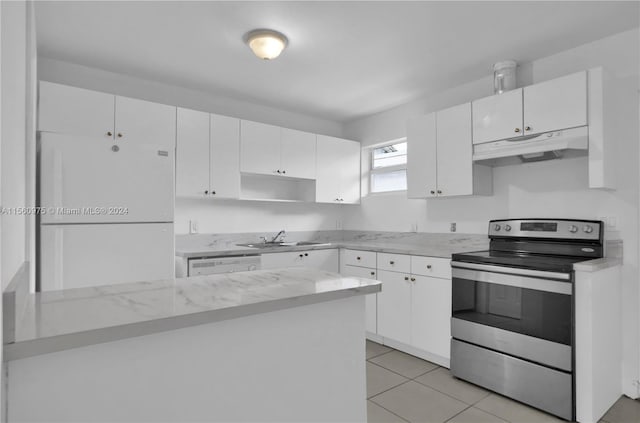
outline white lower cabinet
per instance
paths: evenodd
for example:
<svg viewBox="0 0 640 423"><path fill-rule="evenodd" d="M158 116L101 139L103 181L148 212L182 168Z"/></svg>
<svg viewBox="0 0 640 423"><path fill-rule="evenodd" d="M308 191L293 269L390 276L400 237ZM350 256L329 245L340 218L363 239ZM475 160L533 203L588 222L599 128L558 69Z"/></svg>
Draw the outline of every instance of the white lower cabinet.
<svg viewBox="0 0 640 423"><path fill-rule="evenodd" d="M308 267L338 273L339 263L338 249L327 249L325 250L317 250L270 253L263 253L261 256L261 269L271 269L289 267Z"/></svg>
<svg viewBox="0 0 640 423"><path fill-rule="evenodd" d="M368 332L378 335L372 339L434 362L448 368L450 356L451 281L450 259L441 258L349 250L343 250L341 257L341 274L373 278L377 272L377 279L382 282L382 290L377 295L375 317L372 312L373 306L368 303L367 316ZM376 264L377 270L358 266L363 261ZM375 319L377 333L368 328ZM376 259L370 256L376 254Z"/></svg>
<svg viewBox="0 0 640 423"><path fill-rule="evenodd" d="M410 274L382 270L378 272L379 280L382 281L382 290L378 295L378 334L383 337L392 339L405 344L411 344L411 311L412 299Z"/></svg>
<svg viewBox="0 0 640 423"><path fill-rule="evenodd" d="M433 277L414 275L412 279L411 306L411 345L425 351L448 360L450 356L451 316L451 280Z"/></svg>

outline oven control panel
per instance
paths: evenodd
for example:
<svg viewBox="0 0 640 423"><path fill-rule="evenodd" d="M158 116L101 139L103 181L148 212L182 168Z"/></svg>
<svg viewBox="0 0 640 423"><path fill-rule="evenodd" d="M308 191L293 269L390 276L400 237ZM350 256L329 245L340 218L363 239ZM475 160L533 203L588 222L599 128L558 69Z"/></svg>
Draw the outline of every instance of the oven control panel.
<svg viewBox="0 0 640 423"><path fill-rule="evenodd" d="M602 240L604 226L602 221L582 220L554 219L507 219L503 220L490 220L488 233L490 237L508 237L531 238L566 239L575 240L597 241Z"/></svg>

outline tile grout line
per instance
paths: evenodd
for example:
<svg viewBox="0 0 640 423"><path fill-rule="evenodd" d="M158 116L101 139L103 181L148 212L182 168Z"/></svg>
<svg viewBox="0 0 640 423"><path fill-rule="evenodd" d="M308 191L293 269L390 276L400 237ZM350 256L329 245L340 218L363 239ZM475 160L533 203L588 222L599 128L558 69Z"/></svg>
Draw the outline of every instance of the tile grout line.
<svg viewBox="0 0 640 423"><path fill-rule="evenodd" d="M376 397L380 395L398 387L411 381L412 380L406 380L399 384L384 390L370 397L365 398L368 400L371 400ZM379 405L378 403L375 404Z"/></svg>
<svg viewBox="0 0 640 423"><path fill-rule="evenodd" d="M412 380L421 385L427 387L447 396L451 398L461 402L465 404L467 404L471 407L475 406L478 403L488 397L492 393L487 391L487 395L486 395L480 399L470 404L465 401L450 394L446 392L440 390L432 386L426 384L414 379L412 379ZM495 416L498 417L500 416Z"/></svg>
<svg viewBox="0 0 640 423"><path fill-rule="evenodd" d="M406 422L411 423L408 419L406 419L390 410L379 404L375 402L368 399L366 400L369 401L370 401L377 406L396 416L402 420ZM367 417L368 419L368 416Z"/></svg>
<svg viewBox="0 0 640 423"><path fill-rule="evenodd" d="M393 370L387 368L381 365L374 362L369 362L370 364L375 365L383 369L393 373L397 375L401 376L409 381L413 380L415 378L408 377L397 372ZM416 377L419 377L429 372L426 372Z"/></svg>

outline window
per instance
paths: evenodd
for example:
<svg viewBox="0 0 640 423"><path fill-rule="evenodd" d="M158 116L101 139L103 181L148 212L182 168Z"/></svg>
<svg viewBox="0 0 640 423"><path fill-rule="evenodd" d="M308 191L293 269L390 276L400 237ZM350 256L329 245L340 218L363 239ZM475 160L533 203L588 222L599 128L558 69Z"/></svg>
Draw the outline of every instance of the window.
<svg viewBox="0 0 640 423"><path fill-rule="evenodd" d="M406 174L407 152L407 143L405 138L389 144L373 148L371 154L371 169L370 173L371 177L370 182L371 187L370 192L375 193L406 190Z"/></svg>

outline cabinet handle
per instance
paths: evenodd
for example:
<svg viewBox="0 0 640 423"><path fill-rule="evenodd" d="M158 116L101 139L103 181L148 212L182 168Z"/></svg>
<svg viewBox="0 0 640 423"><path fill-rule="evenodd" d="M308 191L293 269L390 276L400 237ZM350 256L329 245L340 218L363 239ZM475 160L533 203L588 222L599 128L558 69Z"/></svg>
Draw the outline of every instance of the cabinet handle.
<svg viewBox="0 0 640 423"><path fill-rule="evenodd" d="M525 131L531 131L531 127L530 126L526 126L525 129Z"/></svg>
<svg viewBox="0 0 640 423"><path fill-rule="evenodd" d="M279 170L277 170L274 172L279 174L282 172Z"/></svg>
<svg viewBox="0 0 640 423"><path fill-rule="evenodd" d="M118 152L119 150L119 146L117 145L113 145L111 148L112 151L114 152Z"/></svg>
<svg viewBox="0 0 640 423"><path fill-rule="evenodd" d="M212 191L211 193L212 195L216 195L216 191Z"/></svg>
<svg viewBox="0 0 640 423"><path fill-rule="evenodd" d="M519 128L515 128L514 132L517 133L518 133L522 130Z"/></svg>
<svg viewBox="0 0 640 423"><path fill-rule="evenodd" d="M303 254L299 254L299 257L302 258L303 258Z"/></svg>
<svg viewBox="0 0 640 423"><path fill-rule="evenodd" d="M109 132L106 132L106 135L110 137L112 137L113 133L111 131L107 131Z"/></svg>
<svg viewBox="0 0 640 423"><path fill-rule="evenodd" d="M361 257L358 257L355 259L360 260L361 260Z"/></svg>
<svg viewBox="0 0 640 423"><path fill-rule="evenodd" d="M308 256L308 253L304 253L304 256Z"/></svg>
<svg viewBox="0 0 640 423"><path fill-rule="evenodd" d="M405 276L404 279L406 281L410 280L409 279L409 277Z"/></svg>
<svg viewBox="0 0 640 423"><path fill-rule="evenodd" d="M375 272L374 273L373 271L369 273L373 276L375 275Z"/></svg>
<svg viewBox="0 0 640 423"><path fill-rule="evenodd" d="M427 269L431 269L432 267L432 265L427 265Z"/></svg>
<svg viewBox="0 0 640 423"><path fill-rule="evenodd" d="M436 193L434 192L436 191L432 190L429 192L433 195Z"/></svg>
<svg viewBox="0 0 640 423"><path fill-rule="evenodd" d="M438 194L442 194L442 191L441 190L437 190L437 191Z"/></svg>
<svg viewBox="0 0 640 423"><path fill-rule="evenodd" d="M204 194L208 194L209 192L210 191L206 190L205 189Z"/></svg>
<svg viewBox="0 0 640 423"><path fill-rule="evenodd" d="M389 265L393 265L396 263L393 261L388 262L391 264Z"/></svg>
<svg viewBox="0 0 640 423"><path fill-rule="evenodd" d="M123 136L123 134L119 132L117 135L118 138L122 138Z"/></svg>
<svg viewBox="0 0 640 423"><path fill-rule="evenodd" d="M283 169L282 174L286 174L286 171L284 170Z"/></svg>
<svg viewBox="0 0 640 423"><path fill-rule="evenodd" d="M413 277L410 279L412 282L415 282L416 279Z"/></svg>
<svg viewBox="0 0 640 423"><path fill-rule="evenodd" d="M338 198L336 198L335 201L338 202L341 200Z"/></svg>

